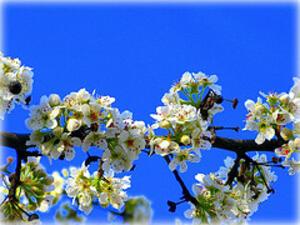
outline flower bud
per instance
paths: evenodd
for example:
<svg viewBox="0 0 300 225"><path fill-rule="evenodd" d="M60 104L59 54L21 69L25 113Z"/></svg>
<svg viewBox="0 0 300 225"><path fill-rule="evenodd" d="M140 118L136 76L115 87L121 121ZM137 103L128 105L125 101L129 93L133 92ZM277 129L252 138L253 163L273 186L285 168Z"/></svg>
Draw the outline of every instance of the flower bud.
<svg viewBox="0 0 300 225"><path fill-rule="evenodd" d="M163 128L167 129L171 127L171 125L169 121L165 120L164 120L160 122L159 125L162 129Z"/></svg>
<svg viewBox="0 0 300 225"><path fill-rule="evenodd" d="M67 130L71 132L79 129L81 125L80 121L74 118L70 118L67 122Z"/></svg>
<svg viewBox="0 0 300 225"><path fill-rule="evenodd" d="M209 199L211 196L211 194L209 190L207 190L203 192L203 195L205 199Z"/></svg>
<svg viewBox="0 0 300 225"><path fill-rule="evenodd" d="M47 175L43 169L37 169L36 172L37 177L43 177L47 176Z"/></svg>
<svg viewBox="0 0 300 225"><path fill-rule="evenodd" d="M255 106L255 111L263 112L265 109L266 108L262 105L260 104Z"/></svg>
<svg viewBox="0 0 300 225"><path fill-rule="evenodd" d="M27 207L28 210L31 211L35 211L37 209L37 205L33 204L28 204Z"/></svg>
<svg viewBox="0 0 300 225"><path fill-rule="evenodd" d="M54 178L52 176L48 176L45 180L45 184L47 185L51 185L54 181Z"/></svg>
<svg viewBox="0 0 300 225"><path fill-rule="evenodd" d="M289 100L289 95L287 94L282 95L279 99L280 101L280 102L284 104L288 104Z"/></svg>
<svg viewBox="0 0 300 225"><path fill-rule="evenodd" d="M300 138L297 138L294 140L294 144L297 149L299 149L300 147Z"/></svg>
<svg viewBox="0 0 300 225"><path fill-rule="evenodd" d="M60 137L64 130L62 127L57 127L53 129L53 134L58 137Z"/></svg>
<svg viewBox="0 0 300 225"><path fill-rule="evenodd" d="M293 133L290 129L286 128L283 128L280 133L281 137L286 141L290 139L291 137L292 139Z"/></svg>
<svg viewBox="0 0 300 225"><path fill-rule="evenodd" d="M65 178L69 176L69 173L67 169L63 169L62 172L62 174Z"/></svg>
<svg viewBox="0 0 300 225"><path fill-rule="evenodd" d="M190 143L191 141L189 136L187 135L183 135L180 140L181 143L185 145L191 144Z"/></svg>
<svg viewBox="0 0 300 225"><path fill-rule="evenodd" d="M59 105L61 103L61 99L60 99L59 95L55 94L51 94L49 97L49 105L52 107Z"/></svg>

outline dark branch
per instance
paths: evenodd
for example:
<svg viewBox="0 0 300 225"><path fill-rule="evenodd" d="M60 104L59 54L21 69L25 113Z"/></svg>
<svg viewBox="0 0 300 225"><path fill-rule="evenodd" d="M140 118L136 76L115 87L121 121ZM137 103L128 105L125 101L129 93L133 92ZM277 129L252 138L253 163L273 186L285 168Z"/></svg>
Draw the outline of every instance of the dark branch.
<svg viewBox="0 0 300 225"><path fill-rule="evenodd" d="M260 145L255 142L255 140L249 139L243 140L226 138L217 136L212 144L213 147L227 150L235 152L238 154L242 154L246 152L255 151L265 151L274 152L275 149L281 146L285 143L284 141L275 139L270 141L266 141L262 144Z"/></svg>
<svg viewBox="0 0 300 225"><path fill-rule="evenodd" d="M34 146L26 146L26 143L29 139L30 134L21 134L5 132L0 132L0 142L2 146L12 148L18 150L16 149L22 150L20 149L25 150L28 148L32 147Z"/></svg>
<svg viewBox="0 0 300 225"><path fill-rule="evenodd" d="M252 139L245 140L233 139L222 137L217 136L212 144L213 147L227 150L235 152L238 154L253 151L268 151L273 152L277 148L281 146L285 143L283 140L274 139L270 141L265 141L263 144L259 145ZM0 139L1 145L7 147L15 149L19 148L26 149L30 148L35 146L26 146L26 141L29 140L29 134L20 134L4 132L0 132ZM149 148L149 146L146 147Z"/></svg>
<svg viewBox="0 0 300 225"><path fill-rule="evenodd" d="M180 176L177 170L176 170L172 171L172 172L176 180L179 184L181 187L183 196L185 200L190 202L194 204L196 207L199 204L197 200L192 195L189 191L184 182ZM164 158L168 165L169 165L170 161L170 160L169 156L164 156Z"/></svg>
<svg viewBox="0 0 300 225"><path fill-rule="evenodd" d="M17 164L16 166L15 173L12 174L10 178L11 182L11 187L10 185L9 193L8 197L10 201L15 201L16 199L16 191L17 187L21 184L20 183L21 167L22 161L21 151L16 150L17 156Z"/></svg>
<svg viewBox="0 0 300 225"><path fill-rule="evenodd" d="M282 146L285 142L281 139L276 139L269 141L265 141L263 144L259 145L253 140L242 140L226 138L218 136L214 138L212 145L214 148L218 148L228 150L234 152L239 156L245 155L246 152L255 151L266 151L273 152L278 147ZM3 132L0 132L0 139L1 145L7 147L15 149L17 153L17 166L15 175L16 177L16 183L19 180L21 163L22 159L26 159L28 155L37 156L41 154L37 152L28 152L27 149L35 146L26 146L26 141L29 140L29 134L19 134ZM199 204L197 200L190 192L186 186L184 182L176 169L172 173L179 184L182 190L183 195L183 199L192 203L196 206ZM231 183L231 177L235 177L236 173L237 173L238 161L236 161L236 165L232 173L234 174L229 174L229 179L227 182ZM100 159L96 156L92 156L87 159L86 164L87 165ZM10 195L14 196L18 183L12 188ZM165 156L164 158L168 165L170 162L169 156ZM149 146L146 147L149 148Z"/></svg>

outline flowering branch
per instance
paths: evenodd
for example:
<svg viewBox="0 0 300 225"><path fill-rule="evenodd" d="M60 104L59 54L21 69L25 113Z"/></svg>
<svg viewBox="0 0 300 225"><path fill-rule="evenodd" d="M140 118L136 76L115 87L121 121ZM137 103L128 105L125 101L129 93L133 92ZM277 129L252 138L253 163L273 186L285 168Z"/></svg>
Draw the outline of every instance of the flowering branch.
<svg viewBox="0 0 300 225"><path fill-rule="evenodd" d="M283 139L274 139L269 141L267 140L262 144L258 144L252 139L234 139L223 137L216 136L212 144L212 147L226 150L235 152L236 153L242 153L254 151L259 151L257 152L263 151L274 152L275 149L281 146L286 143ZM26 146L26 141L30 140L30 134L22 134L6 132L0 132L0 142L1 146L8 147L14 149L22 149L16 151L26 151L25 156L41 156L35 153L29 152L25 149L31 148L36 146L32 145ZM146 148L150 148L147 145Z"/></svg>
<svg viewBox="0 0 300 225"><path fill-rule="evenodd" d="M189 218L193 218L195 223L219 222L227 220L231 223L235 221L239 223L253 213L261 202L265 200L273 190L270 184L278 179L269 167L288 167L291 175L300 170L300 163L295 156L300 150L300 80L295 79L295 84L289 93L279 93L261 94L265 99L264 103L260 97L256 102L248 100L244 103L248 111L244 130L257 131L256 139L234 139L217 136L217 130L232 130L238 132L240 127L214 126L214 116L223 111L223 102L230 102L235 110L238 103L237 99L229 100L222 96L222 87L216 84L219 78L215 75L208 76L201 72L195 73L185 72L179 82L172 86L162 99L163 105L156 108L156 114L150 115L156 121L147 128L145 122L134 120L131 112L127 111L121 112L111 104L116 100L109 96L100 96L82 89L77 92L72 92L62 99L59 95L42 96L40 104L31 107L29 117L25 122L31 133L23 134L0 132L0 145L16 150L16 167L13 174L7 169L13 160L8 160L6 165L1 168L6 198L0 205L5 215L5 220L12 221L23 220L26 213L29 221L38 217L30 212L39 211L45 212L58 201L63 191L79 206L79 210L89 214L96 199L102 207L111 206L116 209L126 211L115 215L123 215L125 223L135 214L133 208L141 204L146 206L145 202L136 199L129 201L125 190L130 187L130 177L116 178L114 174L133 170L135 166L134 162L142 151L150 156L156 154L163 157L182 190L183 195L178 202L168 201L169 211L174 212L179 204L189 201L191 208L184 214ZM29 67L22 66L20 60L2 56L0 52L0 119L4 119L4 114L11 111L15 103L29 105L32 86L32 73ZM228 157L224 160L226 167L221 167L217 172L206 175L198 173L194 178L200 182L193 185L192 192L186 186L180 174L187 171L187 162L198 163L201 158L201 150L208 150L212 148L218 148L236 153L236 159ZM70 168L70 172L63 170L64 179L55 170L50 177L40 165L39 156L46 156L50 158L71 161L75 156L75 147L81 147L87 155L80 168ZM261 152L272 152L282 158L273 157L270 162L264 154L250 158L247 153L252 151ZM92 146L102 150L98 155L90 155L89 150ZM89 164L98 162L98 169L91 174ZM162 129L165 135L161 136L156 134L155 129Z"/></svg>
<svg viewBox="0 0 300 225"><path fill-rule="evenodd" d="M265 151L274 152L275 149L281 146L286 142L281 139L274 139L269 141L267 140L262 144L258 144L254 141L256 140L248 139L243 140L239 139L232 139L223 137L218 137L217 135L212 145L213 147L227 150L232 151L238 153L243 153L253 151Z"/></svg>
<svg viewBox="0 0 300 225"><path fill-rule="evenodd" d="M227 184L230 184L237 175L237 169L239 165L239 161L243 155L244 157L246 152L255 151L267 151L274 152L274 150L284 144L282 139L278 139L267 141L260 145L256 144L255 140L247 139L248 140L233 139L222 137L216 136L212 145L213 147L217 148L231 151L235 152L238 156L235 165L229 173L228 176ZM30 152L25 149L35 146L26 146L26 141L29 140L30 134L21 134L4 132L0 132L0 138L2 146L8 147L16 149L17 155L17 159L16 178L18 178L20 168L18 166L20 165L22 157L27 156L40 156L41 154L37 152ZM184 182L176 169L172 173L182 189L183 197L186 201L193 203L194 205L198 205L197 201L189 191ZM86 166L93 162L97 161L101 158L97 156L89 156L85 161ZM17 183L12 183L11 195L14 195L15 190L17 187ZM165 156L164 159L169 165L170 161L169 156Z"/></svg>

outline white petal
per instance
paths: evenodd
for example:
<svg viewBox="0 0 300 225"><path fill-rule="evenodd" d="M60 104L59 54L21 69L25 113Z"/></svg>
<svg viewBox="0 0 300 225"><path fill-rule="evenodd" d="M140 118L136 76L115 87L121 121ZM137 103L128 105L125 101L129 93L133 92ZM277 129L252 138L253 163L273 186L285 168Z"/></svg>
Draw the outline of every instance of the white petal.
<svg viewBox="0 0 300 225"><path fill-rule="evenodd" d="M176 169L177 165L177 162L174 158L169 164L169 168L172 172L173 171Z"/></svg>
<svg viewBox="0 0 300 225"><path fill-rule="evenodd" d="M255 141L257 144L261 144L265 141L265 137L262 133L258 133L257 137L256 137Z"/></svg>
<svg viewBox="0 0 300 225"><path fill-rule="evenodd" d="M274 137L275 133L275 130L273 128L269 127L266 129L265 135L266 139L270 140Z"/></svg>

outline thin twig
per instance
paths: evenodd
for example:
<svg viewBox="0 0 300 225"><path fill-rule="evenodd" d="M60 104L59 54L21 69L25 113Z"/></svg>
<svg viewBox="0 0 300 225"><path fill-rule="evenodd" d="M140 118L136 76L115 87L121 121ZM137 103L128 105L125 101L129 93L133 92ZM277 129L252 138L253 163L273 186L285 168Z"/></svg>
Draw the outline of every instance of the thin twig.
<svg viewBox="0 0 300 225"><path fill-rule="evenodd" d="M199 204L196 198L192 196L192 194L190 193L183 180L180 176L177 170L176 170L172 171L172 172L176 180L179 184L181 187L183 196L185 200L190 202L194 204L195 206L199 205ZM170 160L169 156L164 156L164 158L168 165L169 165L170 161Z"/></svg>

